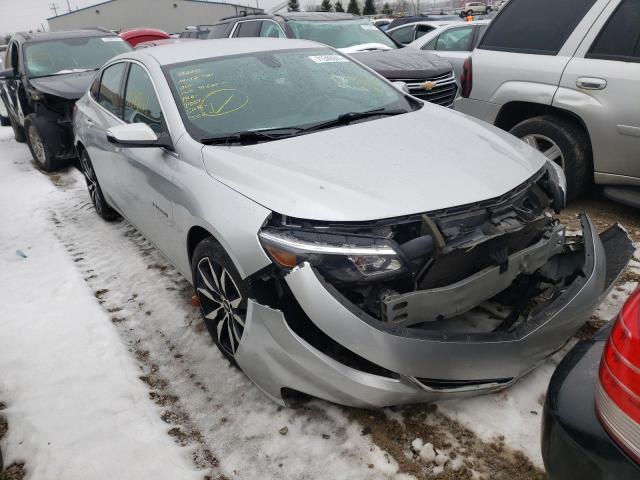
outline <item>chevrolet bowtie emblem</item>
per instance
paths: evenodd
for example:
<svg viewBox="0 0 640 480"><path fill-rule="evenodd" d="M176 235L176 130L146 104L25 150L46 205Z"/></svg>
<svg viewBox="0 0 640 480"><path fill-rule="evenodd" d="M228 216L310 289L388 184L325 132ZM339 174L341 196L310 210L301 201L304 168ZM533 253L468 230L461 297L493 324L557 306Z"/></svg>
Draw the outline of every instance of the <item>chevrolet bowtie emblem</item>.
<svg viewBox="0 0 640 480"><path fill-rule="evenodd" d="M436 87L436 82L430 81L428 81L421 84L422 89L430 91L431 90Z"/></svg>

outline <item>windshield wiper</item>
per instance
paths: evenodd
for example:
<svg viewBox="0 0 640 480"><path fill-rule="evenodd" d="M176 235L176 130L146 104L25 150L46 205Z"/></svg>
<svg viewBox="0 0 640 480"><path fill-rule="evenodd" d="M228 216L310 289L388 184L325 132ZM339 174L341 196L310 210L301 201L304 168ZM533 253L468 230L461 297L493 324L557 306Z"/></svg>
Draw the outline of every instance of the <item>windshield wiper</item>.
<svg viewBox="0 0 640 480"><path fill-rule="evenodd" d="M243 131L221 136L201 139L200 142L206 145L226 145L237 144L244 145L255 144L261 142L266 142L294 136L304 129L297 127L279 127L275 128Z"/></svg>
<svg viewBox="0 0 640 480"><path fill-rule="evenodd" d="M390 110L386 110L383 108L361 112L350 112L340 115L335 119L309 126L301 130L301 133L305 133L343 125L347 125L354 121L378 116L392 116L407 113L409 111L402 109Z"/></svg>
<svg viewBox="0 0 640 480"><path fill-rule="evenodd" d="M288 138L315 131L342 125L347 125L354 121L371 117L382 116L390 116L408 113L407 110L402 109L392 110L387 110L382 108L363 112L351 112L340 115L335 119L315 124L305 127L279 127L275 128L243 131L221 136L201 139L200 143L207 145L230 145L234 144L249 145Z"/></svg>

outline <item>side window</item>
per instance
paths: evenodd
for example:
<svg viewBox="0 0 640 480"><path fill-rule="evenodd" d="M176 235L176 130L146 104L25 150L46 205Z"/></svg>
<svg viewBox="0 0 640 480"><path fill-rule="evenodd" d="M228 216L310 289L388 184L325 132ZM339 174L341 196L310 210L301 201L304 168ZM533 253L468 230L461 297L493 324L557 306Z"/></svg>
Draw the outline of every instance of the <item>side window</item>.
<svg viewBox="0 0 640 480"><path fill-rule="evenodd" d="M259 36L263 37L286 38L282 30L278 24L273 21L263 21L260 29Z"/></svg>
<svg viewBox="0 0 640 480"><path fill-rule="evenodd" d="M18 53L19 51L17 43L13 42L11 45L7 54L7 68L12 68L16 73L19 68L19 60Z"/></svg>
<svg viewBox="0 0 640 480"><path fill-rule="evenodd" d="M417 39L421 37L435 28L427 25L418 25L416 29L415 39Z"/></svg>
<svg viewBox="0 0 640 480"><path fill-rule="evenodd" d="M122 105L121 88L122 80L125 69L125 63L117 63L103 70L98 97L98 103L110 112L119 118L122 118Z"/></svg>
<svg viewBox="0 0 640 480"><path fill-rule="evenodd" d="M243 22L239 22L236 29L234 37L259 37L262 21L245 21Z"/></svg>
<svg viewBox="0 0 640 480"><path fill-rule="evenodd" d="M586 57L593 58L616 60L640 61L640 2L636 0L623 0L608 21L592 46Z"/></svg>
<svg viewBox="0 0 640 480"><path fill-rule="evenodd" d="M207 39L209 35L210 31L208 30L199 30L197 33L197 38L200 39Z"/></svg>
<svg viewBox="0 0 640 480"><path fill-rule="evenodd" d="M228 35L227 31L228 27L228 23L221 23L223 24L219 24L212 26L208 36L208 38L212 39L213 38L224 38Z"/></svg>
<svg viewBox="0 0 640 480"><path fill-rule="evenodd" d="M414 26L413 25L409 26L403 27L389 33L389 36L397 42L402 44L406 44L411 43L414 39Z"/></svg>
<svg viewBox="0 0 640 480"><path fill-rule="evenodd" d="M493 20L479 45L480 49L546 55L557 55L560 50L574 30L594 4L596 0L567 0L563 1L553 0L510 0L502 9L497 17Z"/></svg>
<svg viewBox="0 0 640 480"><path fill-rule="evenodd" d="M473 27L462 27L460 28L453 28L442 33L438 38L435 50L438 51L468 51L473 33Z"/></svg>
<svg viewBox="0 0 640 480"><path fill-rule="evenodd" d="M125 92L124 113L123 120L128 123L144 123L150 126L156 134L160 134L163 130L163 117L161 107L152 83L146 71L140 66L136 64L131 64Z"/></svg>

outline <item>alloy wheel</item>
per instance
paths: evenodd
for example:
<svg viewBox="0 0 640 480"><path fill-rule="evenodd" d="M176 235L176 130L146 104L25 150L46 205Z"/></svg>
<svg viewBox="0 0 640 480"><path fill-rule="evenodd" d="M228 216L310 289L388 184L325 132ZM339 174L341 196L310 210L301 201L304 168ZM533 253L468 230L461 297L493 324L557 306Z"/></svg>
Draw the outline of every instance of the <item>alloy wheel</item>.
<svg viewBox="0 0 640 480"><path fill-rule="evenodd" d="M196 289L200 302L202 313L206 320L214 322L218 344L229 356L234 357L242 337L245 324L245 313L243 309L243 298L240 290L227 269L209 257L204 257L197 263L196 280Z"/></svg>
<svg viewBox="0 0 640 480"><path fill-rule="evenodd" d="M564 171L565 167L565 161L563 153L557 143L546 136L538 134L528 134L521 138L521 139L532 147L544 154L547 158L560 166Z"/></svg>
<svg viewBox="0 0 640 480"><path fill-rule="evenodd" d="M86 154L81 156L81 160L82 168L85 178L90 197L96 211L100 214L102 211L102 202L100 196L98 192L98 185L96 176L91 163Z"/></svg>
<svg viewBox="0 0 640 480"><path fill-rule="evenodd" d="M45 150L40 136L36 128L31 124L28 129L29 144L37 161L42 165L46 164Z"/></svg>

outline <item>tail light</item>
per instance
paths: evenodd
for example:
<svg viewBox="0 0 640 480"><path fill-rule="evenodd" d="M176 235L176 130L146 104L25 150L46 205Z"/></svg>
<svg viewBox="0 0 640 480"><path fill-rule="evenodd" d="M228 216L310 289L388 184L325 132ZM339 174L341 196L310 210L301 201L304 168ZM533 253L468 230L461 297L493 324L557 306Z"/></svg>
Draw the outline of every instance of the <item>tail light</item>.
<svg viewBox="0 0 640 480"><path fill-rule="evenodd" d="M640 289L638 289L629 298L621 310L617 318L605 347L599 370L599 384L596 390L595 406L598 417L604 428L616 443L634 459L640 463Z"/></svg>
<svg viewBox="0 0 640 480"><path fill-rule="evenodd" d="M460 80L461 84L461 95L465 98L469 98L473 87L473 79L472 58L468 57L464 62L463 69Z"/></svg>

